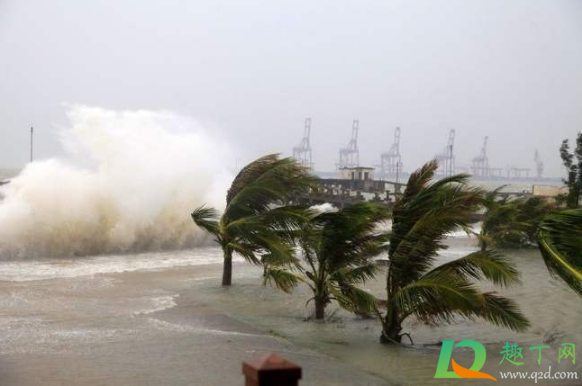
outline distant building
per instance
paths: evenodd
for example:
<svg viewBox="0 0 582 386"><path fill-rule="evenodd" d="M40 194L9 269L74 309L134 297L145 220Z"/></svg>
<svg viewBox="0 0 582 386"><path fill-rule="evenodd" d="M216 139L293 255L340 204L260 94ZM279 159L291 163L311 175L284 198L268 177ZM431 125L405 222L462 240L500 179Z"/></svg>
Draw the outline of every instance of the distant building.
<svg viewBox="0 0 582 386"><path fill-rule="evenodd" d="M568 186L542 185L532 185L532 192L533 196L542 197L552 200L554 200L556 196L568 194Z"/></svg>
<svg viewBox="0 0 582 386"><path fill-rule="evenodd" d="M363 167L357 166L359 167L344 167L340 169L340 178L346 180L357 180L359 181L374 180L374 167Z"/></svg>

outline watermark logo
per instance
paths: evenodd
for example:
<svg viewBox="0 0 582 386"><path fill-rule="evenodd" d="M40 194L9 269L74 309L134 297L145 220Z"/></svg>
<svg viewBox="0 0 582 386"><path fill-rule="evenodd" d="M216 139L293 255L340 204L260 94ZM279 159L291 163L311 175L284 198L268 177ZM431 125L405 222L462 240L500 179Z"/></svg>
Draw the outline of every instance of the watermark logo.
<svg viewBox="0 0 582 386"><path fill-rule="evenodd" d="M455 345L453 340L445 340L442 345L436 372L434 378L454 378L477 379L489 379L497 382L497 379L490 375L480 371L483 367L486 361L486 349L481 343L471 340L463 340ZM551 365L548 372L500 372L501 379L532 379L536 382L541 379L578 379L578 374L575 372L561 372L551 373ZM517 344L511 344L507 340L499 354L503 355L499 364L506 362L518 366L524 365L525 360L522 351L523 349ZM452 357L452 352L454 347L462 347L471 348L475 355L474 361L471 367L468 369L456 363ZM562 343L558 348L558 363L567 362L575 363L575 343ZM539 366L542 361L542 350L550 348L550 346L531 346L528 351L523 351L523 353L531 352L529 360L535 360ZM449 371L449 365L450 363L453 371Z"/></svg>
<svg viewBox="0 0 582 386"><path fill-rule="evenodd" d="M498 381L492 376L480 371L484 365L486 360L486 349L481 343L471 340L463 340L455 345L453 340L444 340L442 346L436 372L434 378L458 378L481 379L488 379ZM463 367L458 364L451 358L453 347L465 347L473 349L475 356L473 364L469 369ZM448 370L449 366L449 363L452 363L452 372Z"/></svg>

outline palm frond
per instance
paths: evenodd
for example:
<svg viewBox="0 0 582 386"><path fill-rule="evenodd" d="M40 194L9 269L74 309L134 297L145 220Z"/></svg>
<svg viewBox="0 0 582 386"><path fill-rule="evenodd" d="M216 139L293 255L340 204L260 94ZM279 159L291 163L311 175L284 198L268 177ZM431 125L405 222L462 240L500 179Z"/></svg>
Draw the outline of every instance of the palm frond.
<svg viewBox="0 0 582 386"><path fill-rule="evenodd" d="M304 206L294 205L288 205L280 207L274 208L264 213L259 215L263 222L267 225L282 238L286 239L289 242L294 242L301 236L304 226L314 215L313 211Z"/></svg>
<svg viewBox="0 0 582 386"><path fill-rule="evenodd" d="M213 235L217 236L219 233L218 219L219 215L217 210L213 208L207 207L203 205L199 207L192 212L191 216L196 225L203 229L205 231Z"/></svg>
<svg viewBox="0 0 582 386"><path fill-rule="evenodd" d="M293 244L300 236L303 225L309 218L310 212L303 207L293 206L285 206L272 209L264 213L253 215L245 216L232 221L226 225L225 230L230 239L243 240L267 251L272 251L273 248L280 249L282 244Z"/></svg>
<svg viewBox="0 0 582 386"><path fill-rule="evenodd" d="M331 272L346 266L366 264L367 260L383 252L390 236L380 232L377 227L389 219L389 212L384 208L375 204L363 202L347 206L338 212L331 212L320 214L313 219L314 224L321 228L317 250L318 259L329 267Z"/></svg>
<svg viewBox="0 0 582 386"><path fill-rule="evenodd" d="M299 283L305 280L298 274L289 270L280 268L268 267L265 270L264 278L265 282L275 286L286 293L290 293Z"/></svg>
<svg viewBox="0 0 582 386"><path fill-rule="evenodd" d="M473 284L462 278L440 273L435 273L409 284L396 292L390 301L392 307L396 307L402 321L409 315L414 315L420 320L426 323L436 323L440 322L451 323L456 315L460 315L469 318L474 315L475 309L480 303L480 298L478 290Z"/></svg>
<svg viewBox="0 0 582 386"><path fill-rule="evenodd" d="M472 216L478 209L482 202L483 191L478 188L471 188L458 184L450 186L439 183L440 187L436 190L431 186L418 193L417 197L412 198L409 204L400 208L400 223L394 223L390 243L389 257L391 261L391 269L394 273L396 278L404 285L418 278L431 267L439 250L446 248L443 242L449 233L459 228L468 228L472 220Z"/></svg>
<svg viewBox="0 0 582 386"><path fill-rule="evenodd" d="M293 265L296 261L294 246L286 242L279 237L265 233L255 235L252 239L255 245L263 250L265 254L271 255L268 257L273 261L277 261L279 266L288 265Z"/></svg>
<svg viewBox="0 0 582 386"><path fill-rule="evenodd" d="M544 260L551 275L558 276L576 292L582 296L582 209L574 209L552 213L546 216L540 224L537 234L537 240Z"/></svg>
<svg viewBox="0 0 582 386"><path fill-rule="evenodd" d="M260 259L256 256L261 252L261 248L255 244L242 241L237 242L231 242L227 244L228 248L242 257L249 262L257 265L261 264Z"/></svg>
<svg viewBox="0 0 582 386"><path fill-rule="evenodd" d="M396 212L400 206L404 206L424 188L430 182L439 166L438 160L433 160L423 165L420 169L419 169L412 173L410 176L404 193L400 200L396 202L395 208Z"/></svg>
<svg viewBox="0 0 582 386"><path fill-rule="evenodd" d="M229 221L238 218L267 211L274 205L284 205L297 194L304 193L316 186L316 178L309 174L308 170L291 158L280 158L276 155L268 155L253 162L243 169L235 179L227 196L227 206L225 212L225 216Z"/></svg>
<svg viewBox="0 0 582 386"><path fill-rule="evenodd" d="M281 268L288 267L300 269L300 263L299 259L290 253L279 254L277 253L266 253L261 256L260 260L262 265L266 267L276 267Z"/></svg>
<svg viewBox="0 0 582 386"><path fill-rule="evenodd" d="M510 299L498 295L492 292L482 293L482 298L481 306L476 311L476 315L495 325L513 330L513 331L522 332L526 330L530 325L530 323L526 317L520 312L517 304Z"/></svg>
<svg viewBox="0 0 582 386"><path fill-rule="evenodd" d="M369 262L369 263L362 265L354 267L348 267L340 269L331 273L330 276L330 280L336 281L341 283L358 284L362 284L369 280L373 279L376 275L379 270L378 266L373 262Z"/></svg>
<svg viewBox="0 0 582 386"><path fill-rule="evenodd" d="M269 154L255 160L244 167L237 175L233 181L229 190L227 193L227 204L231 202L234 197L243 189L248 185L257 179L270 168L272 164L278 160L278 154Z"/></svg>
<svg viewBox="0 0 582 386"><path fill-rule="evenodd" d="M544 215L548 214L552 209L552 205L542 198L538 197L523 197L514 199L491 199L485 204L486 210L482 223L481 230L481 244L482 248L492 247L513 248L519 248L535 244L535 233L538 226ZM490 196L495 192L489 192Z"/></svg>
<svg viewBox="0 0 582 386"><path fill-rule="evenodd" d="M490 292L480 293L478 289L467 281L450 275L445 272L434 272L428 277L411 284L400 291L395 300L400 310L402 310L405 317L411 314L416 315L419 320L429 324L441 322L452 323L457 315L470 320L478 317L498 326L507 328L517 331L524 331L530 324L526 317L521 313L516 303L511 300Z"/></svg>
<svg viewBox="0 0 582 386"><path fill-rule="evenodd" d="M507 185L502 185L494 189L490 190L488 190L485 194L484 198L484 202L485 206L494 204L500 201L499 194L503 189L507 187Z"/></svg>
<svg viewBox="0 0 582 386"><path fill-rule="evenodd" d="M428 272L425 276L430 276L436 274L448 274L461 276L466 279L471 278L477 280L488 279L496 285L504 286L508 286L520 283L519 277L519 273L513 264L509 260L504 258L498 253L491 250L485 251L477 251L463 257L441 265Z"/></svg>
<svg viewBox="0 0 582 386"><path fill-rule="evenodd" d="M363 314L371 314L377 307L377 300L373 295L366 291L350 284L330 282L328 288L330 293L340 306L348 311Z"/></svg>

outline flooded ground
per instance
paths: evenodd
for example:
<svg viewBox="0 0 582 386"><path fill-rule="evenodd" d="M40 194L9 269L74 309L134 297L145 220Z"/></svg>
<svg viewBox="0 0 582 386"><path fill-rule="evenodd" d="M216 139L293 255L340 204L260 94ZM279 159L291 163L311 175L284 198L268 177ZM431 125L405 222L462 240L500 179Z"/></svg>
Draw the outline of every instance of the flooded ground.
<svg viewBox="0 0 582 386"><path fill-rule="evenodd" d="M377 321L362 319L329 307L330 319L325 325L308 320L312 309L304 306L310 294L302 287L292 296L261 285L261 270L243 263L235 264L234 287L227 289L220 288L220 251L215 248L201 248L191 251L98 257L82 259L0 263L0 385L219 385L242 384L240 362L270 351L276 352L304 366L304 385L454 385L483 383L489 381L433 379L440 351L439 341L470 339L483 343L487 349L487 361L482 370L506 384L533 384L533 380L511 381L499 379L499 371L554 371L576 371L582 376L582 362L558 361L558 347L563 343L582 344L582 300L559 281L550 279L538 252L534 250L509 253L522 273L523 286L502 291L517 301L532 323L530 331L520 334L490 326L484 323L463 321L447 326L429 327L410 321L405 326L416 344L411 347L382 346L378 342L380 328ZM501 351L506 342L522 347L524 365L501 364ZM443 261L472 251L472 242L464 237L450 240L451 248L442 255ZM453 359L469 368L474 360L472 351L454 351ZM542 353L541 365L537 364L538 350L530 351L529 346L550 345ZM382 276L368 288L379 295L383 292ZM581 384L577 381L537 381L541 384Z"/></svg>
<svg viewBox="0 0 582 386"><path fill-rule="evenodd" d="M567 342L577 344L582 341L582 300L559 281L551 279L537 250L510 252L522 274L523 285L502 291L504 295L512 298L518 302L524 314L530 319L532 326L526 333L516 333L489 325L480 321L470 322L460 320L454 325L429 327L410 320L405 327L416 344L412 347L389 347L378 344L380 329L377 320L366 320L338 311L331 319L331 323L323 324L303 321L313 310L303 307L311 295L304 289L293 296L284 295L256 285L254 281L248 279L242 280L243 284L229 293L210 287L204 289L208 297L224 305L232 314L253 325L272 330L289 340L320 351L379 376L393 384L418 385L424 384L453 385L461 384L459 380L433 379L440 352L440 341L471 339L482 343L487 349L487 362L482 371L499 378L499 371L547 372L550 365L553 371L577 371L582 376L582 364L562 361L558 365L558 346ZM500 353L507 341L522 348L523 365L517 366L507 363L499 364L503 357ZM451 241L452 247L442 255L443 261L460 256L472 250L469 241L460 239ZM473 350L454 352L453 358L460 364L468 368L473 364ZM384 283L380 280L369 285L368 289L381 296ZM541 364L537 364L538 352L528 348L542 345L551 346L543 350ZM520 382L513 379L510 384L533 384L532 380ZM580 379L569 384L582 384ZM334 312L338 308L332 306L329 311ZM565 380L557 384L568 384Z"/></svg>

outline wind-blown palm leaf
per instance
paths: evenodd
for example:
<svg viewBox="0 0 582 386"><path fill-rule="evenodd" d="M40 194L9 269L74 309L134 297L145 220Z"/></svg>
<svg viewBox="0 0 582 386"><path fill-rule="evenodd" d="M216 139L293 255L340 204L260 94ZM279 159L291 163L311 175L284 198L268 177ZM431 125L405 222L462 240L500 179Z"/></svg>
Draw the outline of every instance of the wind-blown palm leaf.
<svg viewBox="0 0 582 386"><path fill-rule="evenodd" d="M254 264L260 264L257 254L260 252L261 248L255 244L243 242L239 241L240 242L231 242L226 245L229 249L241 256L246 260Z"/></svg>
<svg viewBox="0 0 582 386"><path fill-rule="evenodd" d="M373 295L366 291L355 286L345 283L333 284L329 286L330 293L340 306L348 311L363 314L369 314L377 308L377 300Z"/></svg>
<svg viewBox="0 0 582 386"><path fill-rule="evenodd" d="M265 271L264 282L275 286L286 293L290 293L299 283L304 282L303 277L299 274L288 270L283 268L275 268L267 266Z"/></svg>
<svg viewBox="0 0 582 386"><path fill-rule="evenodd" d="M479 236L480 243L482 250L492 247L513 248L518 248L530 246L535 244L535 236L536 230L542 218L552 210L554 207L541 197L525 197L513 199L503 198L498 196L498 190L487 193L487 198L485 203L486 211L485 211Z"/></svg>
<svg viewBox="0 0 582 386"><path fill-rule="evenodd" d="M537 233L537 239L544 260L551 275L557 275L582 297L582 209L573 209L564 211L552 213L546 216L539 226Z"/></svg>
<svg viewBox="0 0 582 386"><path fill-rule="evenodd" d="M507 187L507 185L502 185L494 189L487 191L484 196L484 204L487 208L490 205L496 204L499 200L499 194L503 189Z"/></svg>
<svg viewBox="0 0 582 386"><path fill-rule="evenodd" d="M321 227L321 235L317 249L320 260L328 264L331 271L342 268L348 264L359 264L379 254L388 240L388 236L377 231L378 226L389 218L388 210L380 206L362 202L350 205L338 212L322 213L314 218L313 222Z"/></svg>
<svg viewBox="0 0 582 386"><path fill-rule="evenodd" d="M258 244L268 254L271 261L277 261L279 266L286 265L290 265L296 262L296 259L294 255L294 247L288 243L277 236L270 236L266 234L258 235L254 238Z"/></svg>
<svg viewBox="0 0 582 386"><path fill-rule="evenodd" d="M483 190L476 188L469 188L462 184L465 180L464 175L457 178L449 178L445 180L441 180L420 191L416 197L412 197L407 205L401 205L398 214L401 218L402 223L393 226L389 255L391 262L391 270L403 285L419 278L432 265L439 250L447 247L443 243L448 233L456 229L469 227L472 220L472 214L481 206Z"/></svg>
<svg viewBox="0 0 582 386"><path fill-rule="evenodd" d="M438 161L433 160L423 165L423 166L418 170L411 174L407 183L406 189L401 199L396 204L395 209L406 204L420 192L430 181L433 178L434 174L438 168Z"/></svg>
<svg viewBox="0 0 582 386"><path fill-rule="evenodd" d="M263 222L270 224L274 232L289 243L294 242L301 236L303 224L307 223L313 216L313 211L302 206L292 205L273 208L266 212L260 215Z"/></svg>
<svg viewBox="0 0 582 386"><path fill-rule="evenodd" d="M216 236L219 232L218 218L219 216L218 211L213 208L206 207L203 205L192 212L191 216L196 224L197 225L204 230L209 233Z"/></svg>
<svg viewBox="0 0 582 386"><path fill-rule="evenodd" d="M229 220L253 214L265 212L274 204L285 205L289 199L299 193L304 192L316 186L316 179L308 173L307 169L291 158L285 158L279 159L277 155L267 155L246 166L236 177L227 195L227 205L224 216Z"/></svg>
<svg viewBox="0 0 582 386"><path fill-rule="evenodd" d="M300 267L300 259L297 258L294 253L294 249L288 250L290 251L285 250L284 253L266 253L261 256L261 264L266 267L283 268L285 267L296 268Z"/></svg>
<svg viewBox="0 0 582 386"><path fill-rule="evenodd" d="M390 301L400 315L400 322L413 313L418 319L426 323L435 323L442 322L451 323L454 319L455 314L460 314L466 317L471 317L479 300L479 292L473 284L461 278L440 273L436 273L409 284L396 292Z"/></svg>
<svg viewBox="0 0 582 386"><path fill-rule="evenodd" d="M299 236L302 224L309 220L311 212L300 206L282 206L270 210L264 213L242 217L231 221L225 228L231 237L237 237L249 239L254 239L261 235L268 234L290 243L294 241Z"/></svg>
<svg viewBox="0 0 582 386"><path fill-rule="evenodd" d="M436 323L440 322L451 323L456 315L460 315L471 320L477 317L482 318L493 324L520 332L524 330L530 325L528 320L520 313L517 305L509 299L500 296L494 293L480 293L474 285L465 280L451 277L444 272L435 272L428 277L411 284L398 293L396 299L401 309L405 310L404 315L414 314L421 320L427 323Z"/></svg>
<svg viewBox="0 0 582 386"><path fill-rule="evenodd" d="M519 273L510 262L495 251L489 250L487 251L477 251L463 257L441 265L428 272L425 276L430 276L439 273L457 275L467 279L481 280L488 279L496 285L505 286L509 286L520 283L519 277Z"/></svg>
<svg viewBox="0 0 582 386"><path fill-rule="evenodd" d="M513 331L522 332L526 330L530 325L530 323L526 317L520 312L517 304L510 299L498 295L492 292L487 292L482 294L482 301L481 306L476 309L478 316L495 325L513 330Z"/></svg>
<svg viewBox="0 0 582 386"><path fill-rule="evenodd" d="M275 154L270 154L260 158L245 166L237 175L233 181L227 195L227 203L230 203L235 196L242 190L257 179L271 168L271 166L279 160L278 156Z"/></svg>
<svg viewBox="0 0 582 386"><path fill-rule="evenodd" d="M330 275L330 279L339 282L343 282L355 284L360 284L364 283L368 280L373 279L377 273L379 269L378 265L373 262L368 262L366 264L352 268L347 268L339 269L331 274Z"/></svg>

